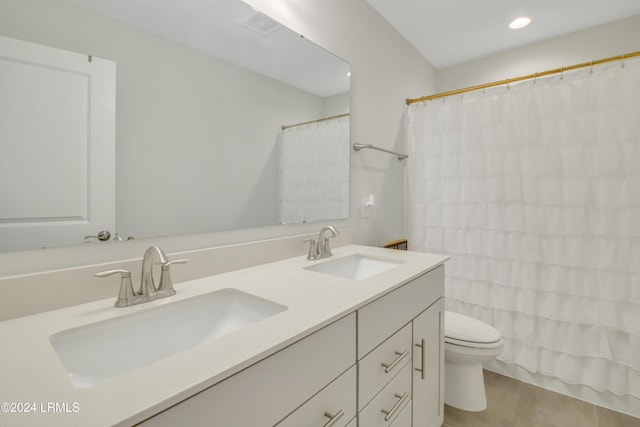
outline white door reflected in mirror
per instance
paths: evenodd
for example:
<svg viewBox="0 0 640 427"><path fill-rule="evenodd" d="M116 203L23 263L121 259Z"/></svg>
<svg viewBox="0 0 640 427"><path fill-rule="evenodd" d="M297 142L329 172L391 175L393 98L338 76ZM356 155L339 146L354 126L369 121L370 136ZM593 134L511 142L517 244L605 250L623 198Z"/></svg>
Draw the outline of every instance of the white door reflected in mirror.
<svg viewBox="0 0 640 427"><path fill-rule="evenodd" d="M97 230L115 229L115 88L116 70L114 62L10 38L0 37L0 75L0 111L0 185L0 251L31 249L43 247L82 244L84 235L92 235Z"/></svg>

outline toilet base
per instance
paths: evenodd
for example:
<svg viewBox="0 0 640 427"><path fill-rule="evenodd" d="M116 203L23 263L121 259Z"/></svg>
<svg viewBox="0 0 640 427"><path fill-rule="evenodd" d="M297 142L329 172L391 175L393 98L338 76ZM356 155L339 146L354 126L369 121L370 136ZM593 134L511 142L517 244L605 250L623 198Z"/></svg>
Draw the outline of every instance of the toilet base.
<svg viewBox="0 0 640 427"><path fill-rule="evenodd" d="M461 410L476 412L485 410L487 405L483 372L481 363L469 364L461 364L445 362L445 404Z"/></svg>

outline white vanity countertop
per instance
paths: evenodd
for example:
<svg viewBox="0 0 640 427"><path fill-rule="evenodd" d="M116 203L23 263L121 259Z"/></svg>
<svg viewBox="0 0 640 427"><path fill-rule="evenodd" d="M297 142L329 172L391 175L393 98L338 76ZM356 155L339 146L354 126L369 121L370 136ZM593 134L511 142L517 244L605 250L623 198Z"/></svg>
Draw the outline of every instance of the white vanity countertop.
<svg viewBox="0 0 640 427"><path fill-rule="evenodd" d="M220 381L349 313L446 261L446 256L353 245L333 249L333 257L317 261L309 261L303 256L176 284L177 295L124 309L113 307L113 298L7 321L0 323L0 405L0 425L23 426L77 426L130 425L141 421ZM233 288L287 306L287 310L211 342L200 344L190 349L150 364L90 388L75 388L50 342L50 337L58 332L226 288ZM311 265L332 261L353 254L359 254L402 261L401 265L359 282L303 269ZM7 408L23 412L19 413L7 412Z"/></svg>

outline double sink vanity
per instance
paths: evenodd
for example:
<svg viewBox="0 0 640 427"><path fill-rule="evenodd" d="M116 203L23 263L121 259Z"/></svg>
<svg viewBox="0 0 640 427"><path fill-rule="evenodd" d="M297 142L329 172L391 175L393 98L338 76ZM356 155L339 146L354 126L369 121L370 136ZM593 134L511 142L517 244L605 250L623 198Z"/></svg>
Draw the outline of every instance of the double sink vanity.
<svg viewBox="0 0 640 427"><path fill-rule="evenodd" d="M292 426L377 427L440 426L443 418L443 293L445 256L352 245L334 249L331 257L315 260L298 257L175 284L177 294L141 304L116 308L112 298L11 320L0 323L2 399L13 406L0 414L0 425L94 426L103 425L140 425L151 426L206 425L229 427Z"/></svg>

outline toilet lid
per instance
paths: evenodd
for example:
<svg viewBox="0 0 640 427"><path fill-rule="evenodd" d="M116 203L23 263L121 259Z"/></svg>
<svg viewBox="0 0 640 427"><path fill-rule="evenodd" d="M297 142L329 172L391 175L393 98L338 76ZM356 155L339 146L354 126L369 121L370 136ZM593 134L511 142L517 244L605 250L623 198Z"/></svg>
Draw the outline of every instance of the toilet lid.
<svg viewBox="0 0 640 427"><path fill-rule="evenodd" d="M475 343L495 343L501 340L500 333L495 329L489 325L481 321L455 312L445 311L445 323L444 327L445 333L445 339L450 338L451 340Z"/></svg>

